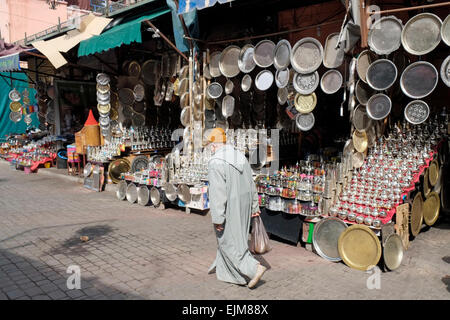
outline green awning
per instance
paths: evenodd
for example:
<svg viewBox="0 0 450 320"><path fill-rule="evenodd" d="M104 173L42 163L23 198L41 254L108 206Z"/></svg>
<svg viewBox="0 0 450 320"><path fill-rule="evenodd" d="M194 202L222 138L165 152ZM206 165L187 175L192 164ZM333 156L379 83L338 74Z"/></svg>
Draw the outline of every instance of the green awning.
<svg viewBox="0 0 450 320"><path fill-rule="evenodd" d="M134 20L121 24L97 36L94 36L86 40L80 42L80 45L78 51L78 57L90 55L111 49L125 44L127 45L133 42L142 43L141 26L141 22L145 20L151 20L164 14L170 12L170 9L164 9L153 13L139 17Z"/></svg>

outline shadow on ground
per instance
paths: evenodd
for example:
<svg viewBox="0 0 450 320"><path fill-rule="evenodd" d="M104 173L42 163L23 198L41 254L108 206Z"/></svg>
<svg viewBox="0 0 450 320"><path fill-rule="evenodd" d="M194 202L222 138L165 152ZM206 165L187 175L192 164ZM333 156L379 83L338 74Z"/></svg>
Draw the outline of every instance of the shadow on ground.
<svg viewBox="0 0 450 320"><path fill-rule="evenodd" d="M8 250L0 249L0 300L5 299L13 300L32 299L41 300L96 299L103 300L110 299L114 300L123 299L143 299L142 297L104 284L95 277L84 277L81 273L81 289L67 289L67 281L71 274L60 268L54 268L40 261L28 258L12 253Z"/></svg>

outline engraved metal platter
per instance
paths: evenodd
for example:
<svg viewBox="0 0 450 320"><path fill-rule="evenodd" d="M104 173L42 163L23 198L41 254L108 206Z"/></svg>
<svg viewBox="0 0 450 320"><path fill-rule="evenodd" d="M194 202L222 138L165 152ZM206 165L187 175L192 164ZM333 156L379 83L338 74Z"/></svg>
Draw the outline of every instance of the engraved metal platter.
<svg viewBox="0 0 450 320"><path fill-rule="evenodd" d="M274 81L274 76L270 70L261 70L255 78L255 85L258 90L265 91L269 89L272 85Z"/></svg>
<svg viewBox="0 0 450 320"><path fill-rule="evenodd" d="M358 105L354 110L353 114L353 118L352 122L356 130L361 131L366 131L372 124L372 120L367 113L367 111L366 106L362 105Z"/></svg>
<svg viewBox="0 0 450 320"><path fill-rule="evenodd" d="M376 266L381 258L382 250L380 242L378 238L375 234L368 226L362 225L353 225L343 231L338 240L338 249L340 256L346 265L352 268L364 271L366 271L371 267Z"/></svg>
<svg viewBox="0 0 450 320"><path fill-rule="evenodd" d="M221 54L221 52L217 51L215 52L214 52L210 55L210 59L209 70L212 77L217 78L215 77L219 77L222 75L219 67L219 63Z"/></svg>
<svg viewBox="0 0 450 320"><path fill-rule="evenodd" d="M324 73L321 79L320 83L322 91L327 94L333 94L337 92L341 88L343 83L343 79L342 75L338 70L332 69Z"/></svg>
<svg viewBox="0 0 450 320"><path fill-rule="evenodd" d="M315 72L307 74L295 73L293 80L293 85L296 91L301 94L306 95L313 93L319 85L320 79L319 75L317 71L315 71Z"/></svg>
<svg viewBox="0 0 450 320"><path fill-rule="evenodd" d="M381 93L373 95L368 101L366 107L367 113L371 119L376 120L381 120L388 116L391 111L392 105L391 99L386 95Z"/></svg>
<svg viewBox="0 0 450 320"><path fill-rule="evenodd" d="M313 113L308 113L304 114L300 113L296 115L295 119L296 125L299 129L303 131L307 131L311 129L314 125L315 121L315 117L314 117Z"/></svg>
<svg viewBox="0 0 450 320"><path fill-rule="evenodd" d="M359 79L356 84L355 89L355 94L358 101L361 105L367 105L367 103L369 99L375 92L371 87L360 79Z"/></svg>
<svg viewBox="0 0 450 320"><path fill-rule="evenodd" d="M441 29L441 37L444 43L448 46L450 46L450 13L445 19L442 24Z"/></svg>
<svg viewBox="0 0 450 320"><path fill-rule="evenodd" d="M11 101L9 105L10 111L14 112L18 112L21 111L22 105L20 102L16 101Z"/></svg>
<svg viewBox="0 0 450 320"><path fill-rule="evenodd" d="M368 36L368 44L371 50L380 55L387 55L395 51L400 48L401 42L401 35L403 27L402 21L394 16L387 16L379 19L374 22L371 26Z"/></svg>
<svg viewBox="0 0 450 320"><path fill-rule="evenodd" d="M299 73L306 73L304 74L312 73L318 69L322 63L323 57L323 48L321 44L317 39L311 37L307 37L298 41L294 46L291 51L291 64L295 71Z"/></svg>
<svg viewBox="0 0 450 320"><path fill-rule="evenodd" d="M242 49L234 45L232 45L225 48L222 52L219 58L219 67L221 74L226 77L231 78L237 76L240 72L238 63L241 50Z"/></svg>
<svg viewBox="0 0 450 320"><path fill-rule="evenodd" d="M431 226L436 222L439 216L440 206L440 198L437 192L431 192L426 199L423 204L423 213L424 221L426 225Z"/></svg>
<svg viewBox="0 0 450 320"><path fill-rule="evenodd" d="M106 85L110 82L110 78L107 74L103 73L98 73L96 77L96 82L100 84L101 85L105 86Z"/></svg>
<svg viewBox="0 0 450 320"><path fill-rule="evenodd" d="M440 75L442 80L446 86L450 87L450 54L443 62L440 69Z"/></svg>
<svg viewBox="0 0 450 320"><path fill-rule="evenodd" d="M291 46L288 40L283 39L279 41L274 49L274 65L276 69L285 69L290 65Z"/></svg>
<svg viewBox="0 0 450 320"><path fill-rule="evenodd" d="M404 116L406 120L410 123L415 125L420 124L426 121L427 120L430 113L430 109L427 103L421 100L415 100L408 103L404 110Z"/></svg>
<svg viewBox="0 0 450 320"><path fill-rule="evenodd" d="M248 73L252 71L256 66L256 64L253 57L254 53L254 46L250 44L245 44L240 51L238 62L238 66L240 70L244 73Z"/></svg>
<svg viewBox="0 0 450 320"><path fill-rule="evenodd" d="M420 99L425 97L429 95L436 88L438 81L439 76L437 70L434 65L428 62L424 61L417 61L408 66L404 71L401 76L400 83L401 88L404 94L411 98L416 99Z"/></svg>
<svg viewBox="0 0 450 320"><path fill-rule="evenodd" d="M308 114L314 110L317 104L317 98L315 93L313 91L313 93L305 95L298 93L295 96L294 104L297 111L304 114Z"/></svg>
<svg viewBox="0 0 450 320"><path fill-rule="evenodd" d="M314 247L317 253L322 257L330 261L336 262L341 260L338 249L338 241L339 237L344 230L347 229L347 224L338 218L332 217L327 218L323 219L314 226L313 239L312 239Z"/></svg>
<svg viewBox="0 0 450 320"><path fill-rule="evenodd" d="M379 59L370 64L367 70L366 79L369 85L375 90L381 91L390 88L394 83L397 78L397 69L394 63L387 59Z"/></svg>
<svg viewBox="0 0 450 320"><path fill-rule="evenodd" d="M283 88L287 86L289 82L290 75L289 68L285 68L283 69L278 69L275 74L275 82L277 87L279 88Z"/></svg>
<svg viewBox="0 0 450 320"><path fill-rule="evenodd" d="M344 58L344 48L335 48L339 40L339 33L333 33L328 35L325 44L323 60L323 65L327 68L333 69L338 67L343 64Z"/></svg>
<svg viewBox="0 0 450 320"><path fill-rule="evenodd" d="M14 88L14 89L9 92L9 96L8 94L10 100L14 102L17 102L21 100L21 96L19 92L19 91Z"/></svg>
<svg viewBox="0 0 450 320"><path fill-rule="evenodd" d="M212 99L217 99L222 95L223 91L223 87L217 82L213 82L209 84L207 88L206 87L207 96Z"/></svg>
<svg viewBox="0 0 450 320"><path fill-rule="evenodd" d="M415 196L412 205L411 209L409 223L410 221L410 228L411 234L416 237L419 233L421 229L423 221L423 199L420 192L418 192Z"/></svg>
<svg viewBox="0 0 450 320"><path fill-rule="evenodd" d="M415 55L424 55L434 50L439 45L441 38L441 32L442 20L437 16L430 13L421 13L411 18L405 25L402 31L401 40L403 48L409 53Z"/></svg>
<svg viewBox="0 0 450 320"><path fill-rule="evenodd" d="M270 66L274 63L274 50L276 46L272 41L268 40L260 40L262 41L258 42L254 49L253 57L254 61L258 66L262 68L266 68Z"/></svg>

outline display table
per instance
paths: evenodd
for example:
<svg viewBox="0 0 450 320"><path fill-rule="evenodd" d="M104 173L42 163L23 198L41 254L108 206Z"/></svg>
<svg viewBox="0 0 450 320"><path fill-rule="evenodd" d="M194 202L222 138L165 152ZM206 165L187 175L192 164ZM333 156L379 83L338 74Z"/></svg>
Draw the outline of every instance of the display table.
<svg viewBox="0 0 450 320"><path fill-rule="evenodd" d="M263 207L260 215L265 227L266 231L271 234L295 244L299 242L301 236L301 232L304 219L304 217L300 215L296 214L290 214L279 211L272 211L267 209Z"/></svg>

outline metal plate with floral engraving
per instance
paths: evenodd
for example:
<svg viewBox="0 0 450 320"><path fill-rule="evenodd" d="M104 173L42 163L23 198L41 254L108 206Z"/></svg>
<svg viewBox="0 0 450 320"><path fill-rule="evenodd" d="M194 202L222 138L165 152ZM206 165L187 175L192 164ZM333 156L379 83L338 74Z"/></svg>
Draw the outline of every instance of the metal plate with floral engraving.
<svg viewBox="0 0 450 320"><path fill-rule="evenodd" d="M427 120L428 117L430 112L429 106L423 101L419 100L416 100L412 101L405 107L404 112L405 119L410 123L415 125L420 124Z"/></svg>
<svg viewBox="0 0 450 320"><path fill-rule="evenodd" d="M319 75L317 71L312 73L307 74L295 73L293 80L293 84L296 91L301 94L306 95L313 93L318 86L320 81Z"/></svg>

